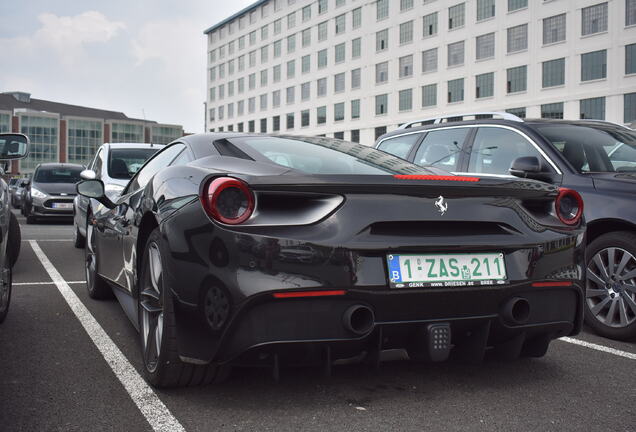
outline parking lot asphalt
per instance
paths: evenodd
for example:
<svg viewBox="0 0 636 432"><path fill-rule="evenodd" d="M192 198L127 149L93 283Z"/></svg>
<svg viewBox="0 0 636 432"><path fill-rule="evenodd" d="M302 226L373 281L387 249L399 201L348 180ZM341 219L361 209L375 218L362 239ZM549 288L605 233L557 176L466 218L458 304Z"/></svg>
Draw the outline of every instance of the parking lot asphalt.
<svg viewBox="0 0 636 432"><path fill-rule="evenodd" d="M87 297L84 281L83 252L71 244L72 225L61 223L26 224L21 216L22 252L14 270L13 295L9 315L0 328L0 431L136 431L169 430L204 431L364 431L587 430L636 431L636 344L607 340L585 331L572 341L555 340L545 358L507 362L489 361L476 365L453 363L424 365L398 360L384 363L379 371L360 365L336 366L332 377L324 378L318 369L283 369L280 381L275 383L266 369L236 369L228 381L218 385L170 390L153 390L137 385L142 366L137 333L115 300L95 301ZM101 328L113 345L102 346ZM63 296L63 286L70 287L70 292ZM70 297L80 300L72 308ZM119 362L113 351L123 354ZM78 308L88 312L78 315Z"/></svg>

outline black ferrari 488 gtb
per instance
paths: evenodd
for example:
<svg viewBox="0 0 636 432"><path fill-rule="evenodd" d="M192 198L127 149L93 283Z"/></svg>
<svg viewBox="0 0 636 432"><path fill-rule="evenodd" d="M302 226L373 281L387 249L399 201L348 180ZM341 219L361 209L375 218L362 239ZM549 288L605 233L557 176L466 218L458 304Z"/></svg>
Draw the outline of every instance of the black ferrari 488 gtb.
<svg viewBox="0 0 636 432"><path fill-rule="evenodd" d="M151 384L163 387L205 383L220 379L231 365L267 366L277 375L281 365L321 365L327 373L335 360L356 357L378 365L382 350L404 348L411 359L433 361L457 358L482 359L486 354L507 357L544 356L551 340L579 332L583 314L584 229L581 197L574 191L531 180L459 176L434 168L423 168L373 148L328 138L231 134L196 134L177 140L160 151L141 168L114 202L105 196L101 180L78 182L78 192L97 201L87 219L86 282L90 297L103 298L114 294L139 332L146 377Z"/></svg>

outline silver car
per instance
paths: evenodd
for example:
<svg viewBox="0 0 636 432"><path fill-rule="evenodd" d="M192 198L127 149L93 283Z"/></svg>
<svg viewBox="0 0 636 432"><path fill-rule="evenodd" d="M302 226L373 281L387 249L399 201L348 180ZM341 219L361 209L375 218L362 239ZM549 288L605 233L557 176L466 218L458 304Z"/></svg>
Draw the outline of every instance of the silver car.
<svg viewBox="0 0 636 432"><path fill-rule="evenodd" d="M132 177L150 157L164 146L155 144L129 143L122 143L112 144L106 143L99 147L93 160L85 171L80 174L83 179L91 179L96 178L103 181L106 195L113 201L117 199L124 188ZM77 194L73 202L74 244L76 248L83 248L85 244L87 222L92 210L91 206L98 203Z"/></svg>

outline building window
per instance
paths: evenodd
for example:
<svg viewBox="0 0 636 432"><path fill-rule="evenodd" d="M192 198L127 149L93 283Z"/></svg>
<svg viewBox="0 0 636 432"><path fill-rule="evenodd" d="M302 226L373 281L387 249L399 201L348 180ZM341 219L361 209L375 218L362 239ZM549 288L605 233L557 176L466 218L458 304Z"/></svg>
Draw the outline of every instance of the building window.
<svg viewBox="0 0 636 432"><path fill-rule="evenodd" d="M527 8L528 4L528 0L508 0L508 12L513 11L525 8Z"/></svg>
<svg viewBox="0 0 636 432"><path fill-rule="evenodd" d="M328 35L328 23L326 20L325 22L319 23L318 26L318 41L324 41L327 39Z"/></svg>
<svg viewBox="0 0 636 432"><path fill-rule="evenodd" d="M625 50L625 74L631 74L636 73L636 44L629 44L631 45L626 45Z"/></svg>
<svg viewBox="0 0 636 432"><path fill-rule="evenodd" d="M464 78L459 79L451 80L447 83L448 87L448 91L447 102L450 103L459 102L464 100Z"/></svg>
<svg viewBox="0 0 636 432"><path fill-rule="evenodd" d="M625 0L625 12L626 18L625 25L627 26L636 25L636 0Z"/></svg>
<svg viewBox="0 0 636 432"><path fill-rule="evenodd" d="M295 77L295 60L291 60L287 62L287 79L291 79Z"/></svg>
<svg viewBox="0 0 636 432"><path fill-rule="evenodd" d="M301 59L301 72L304 74L310 72L310 69L311 57L309 54L304 56Z"/></svg>
<svg viewBox="0 0 636 432"><path fill-rule="evenodd" d="M404 44L409 43L413 41L413 21L409 21L404 23L400 24L399 31L399 36L400 44Z"/></svg>
<svg viewBox="0 0 636 432"><path fill-rule="evenodd" d="M507 69L507 93L514 93L528 90L527 89L527 65Z"/></svg>
<svg viewBox="0 0 636 432"><path fill-rule="evenodd" d="M359 58L361 54L361 38L356 38L351 41L352 51L352 58L355 59L355 58Z"/></svg>
<svg viewBox="0 0 636 432"><path fill-rule="evenodd" d="M607 53L605 49L598 51L587 53L581 55L581 81L586 81L606 78L607 72Z"/></svg>
<svg viewBox="0 0 636 432"><path fill-rule="evenodd" d="M103 125L101 121L95 120L88 120L70 119L67 121L68 131L68 162L87 165L93 157L97 149L103 142ZM10 129L10 115L0 114L0 132L8 132ZM161 144L167 143L177 138L183 134L165 133L157 138L164 137L168 139L158 139L154 137L152 141ZM156 129L163 129L163 127L153 127L153 131Z"/></svg>
<svg viewBox="0 0 636 432"><path fill-rule="evenodd" d="M356 100L351 100L351 118L354 119L359 119L360 117L360 100L358 99L354 99Z"/></svg>
<svg viewBox="0 0 636 432"><path fill-rule="evenodd" d="M375 141L387 132L387 128L386 126L382 126L381 127L377 127L374 129Z"/></svg>
<svg viewBox="0 0 636 432"><path fill-rule="evenodd" d="M334 121L343 121L345 117L344 108L344 103L342 102L343 103L338 103L334 104Z"/></svg>
<svg viewBox="0 0 636 432"><path fill-rule="evenodd" d="M223 106L219 106L218 109L218 116L219 120L223 120L224 119L225 107Z"/></svg>
<svg viewBox="0 0 636 432"><path fill-rule="evenodd" d="M244 114L244 107L245 103L244 100L240 100L237 104L237 115L240 116Z"/></svg>
<svg viewBox="0 0 636 432"><path fill-rule="evenodd" d="M410 111L412 108L412 89L407 89L399 91L398 95L399 103L399 111Z"/></svg>
<svg viewBox="0 0 636 432"><path fill-rule="evenodd" d="M400 11L406 11L412 9L414 5L414 0L400 0Z"/></svg>
<svg viewBox="0 0 636 432"><path fill-rule="evenodd" d="M293 129L294 127L294 113L290 113L286 114L286 129Z"/></svg>
<svg viewBox="0 0 636 432"><path fill-rule="evenodd" d="M334 92L337 93L343 92L345 89L345 73L343 72L338 74L334 75Z"/></svg>
<svg viewBox="0 0 636 432"><path fill-rule="evenodd" d="M317 80L317 96L325 96L327 92L327 80L326 78L322 78Z"/></svg>
<svg viewBox="0 0 636 432"><path fill-rule="evenodd" d="M433 48L422 52L422 71L423 73L436 71L438 68L438 48Z"/></svg>
<svg viewBox="0 0 636 432"><path fill-rule="evenodd" d="M273 80L276 84L276 82L280 82L281 78L281 65L275 65L273 68Z"/></svg>
<svg viewBox="0 0 636 432"><path fill-rule="evenodd" d="M438 28L438 13L437 12L429 14L423 17L423 37L433 36L433 35L437 34Z"/></svg>
<svg viewBox="0 0 636 432"><path fill-rule="evenodd" d="M344 61L345 59L345 52L346 46L344 42L335 46L334 54L335 56L335 63L339 63Z"/></svg>
<svg viewBox="0 0 636 432"><path fill-rule="evenodd" d="M382 51L388 48L388 29L386 29L376 32L376 51Z"/></svg>
<svg viewBox="0 0 636 432"><path fill-rule="evenodd" d="M494 73L492 72L490 73L481 74L476 76L476 98L479 99L479 98L492 97L494 94Z"/></svg>
<svg viewBox="0 0 636 432"><path fill-rule="evenodd" d="M261 47L260 51L261 59L261 64L263 64L267 62L268 60L268 45Z"/></svg>
<svg viewBox="0 0 636 432"><path fill-rule="evenodd" d="M328 63L328 53L327 49L324 49L317 52L317 65L318 69L326 67Z"/></svg>
<svg viewBox="0 0 636 432"><path fill-rule="evenodd" d="M449 30L464 26L465 20L465 3L461 3L459 4L448 8L448 12L449 16L448 21L448 26Z"/></svg>
<svg viewBox="0 0 636 432"><path fill-rule="evenodd" d="M303 30L301 34L302 43L302 47L304 48L310 46L311 42L311 27L307 29Z"/></svg>
<svg viewBox="0 0 636 432"><path fill-rule="evenodd" d="M542 87L545 88L563 85L565 84L565 58L560 58L562 59L558 59L542 62Z"/></svg>
<svg viewBox="0 0 636 432"><path fill-rule="evenodd" d="M582 34L583 36L607 31L608 25L608 4L607 2L599 4L581 9L582 23Z"/></svg>
<svg viewBox="0 0 636 432"><path fill-rule="evenodd" d="M409 77L413 75L413 55L404 56L399 58L399 78L404 78Z"/></svg>
<svg viewBox="0 0 636 432"><path fill-rule="evenodd" d="M379 95L375 96L375 114L378 115L382 115L387 113L388 111L388 95L386 94L381 94L383 95Z"/></svg>
<svg viewBox="0 0 636 432"><path fill-rule="evenodd" d="M0 113L0 133L10 132L12 128L11 126L12 119L12 115L10 114ZM212 117L210 120L214 120ZM69 128L70 130L70 125Z"/></svg>
<svg viewBox="0 0 636 432"><path fill-rule="evenodd" d="M448 67L456 66L464 64L464 41L461 41L448 45Z"/></svg>
<svg viewBox="0 0 636 432"><path fill-rule="evenodd" d="M328 0L318 0L318 13L321 14L326 13L328 9Z"/></svg>
<svg viewBox="0 0 636 432"><path fill-rule="evenodd" d="M624 123L628 124L636 121L636 93L630 93L624 95Z"/></svg>
<svg viewBox="0 0 636 432"><path fill-rule="evenodd" d="M268 36L268 32L269 28L268 25L265 25L261 27L261 41L267 40Z"/></svg>
<svg viewBox="0 0 636 432"><path fill-rule="evenodd" d="M381 62L383 63L378 63L375 68L376 70L376 85L379 84L386 83L388 80L388 62Z"/></svg>
<svg viewBox="0 0 636 432"><path fill-rule="evenodd" d="M295 101L295 87L293 86L286 88L286 104L293 104Z"/></svg>
<svg viewBox="0 0 636 432"><path fill-rule="evenodd" d="M296 26L296 12L293 12L287 15L287 28L290 29Z"/></svg>
<svg viewBox="0 0 636 432"><path fill-rule="evenodd" d="M541 105L541 118L556 119L563 119L563 113L564 109L563 104L563 102L555 103L545 104Z"/></svg>
<svg viewBox="0 0 636 432"><path fill-rule="evenodd" d="M311 5L308 5L302 8L302 21L305 22L310 20L311 18Z"/></svg>
<svg viewBox="0 0 636 432"><path fill-rule="evenodd" d="M111 125L111 143L130 142L142 143L145 141L144 132L144 126L136 124L113 122ZM222 109L219 107L219 118L222 118ZM33 137L29 135L32 143L34 141ZM32 146L28 151L32 152Z"/></svg>
<svg viewBox="0 0 636 432"><path fill-rule="evenodd" d="M346 29L346 16L345 14L341 14L335 18L335 34L338 35L344 33Z"/></svg>
<svg viewBox="0 0 636 432"><path fill-rule="evenodd" d="M280 107L281 101L281 91L279 90L277 90L272 92L272 106L275 108Z"/></svg>
<svg viewBox="0 0 636 432"><path fill-rule="evenodd" d="M514 108L506 109L506 112L514 115L522 119L526 117L526 108L524 107L517 107L519 108Z"/></svg>
<svg viewBox="0 0 636 432"><path fill-rule="evenodd" d="M389 14L389 0L376 0L376 18L378 21L387 18Z"/></svg>
<svg viewBox="0 0 636 432"><path fill-rule="evenodd" d="M275 133L276 132L280 130L280 116L275 116L273 117L272 118L272 129ZM242 125L242 124L243 123L239 124Z"/></svg>
<svg viewBox="0 0 636 432"><path fill-rule="evenodd" d="M362 17L361 13L363 8L359 7L352 11L352 28L355 29L359 28L361 25Z"/></svg>
<svg viewBox="0 0 636 432"><path fill-rule="evenodd" d="M268 95L266 94L261 94L260 97L259 106L261 111L266 110L267 108ZM229 115L229 111L228 109L228 113Z"/></svg>
<svg viewBox="0 0 636 432"><path fill-rule="evenodd" d="M356 130L351 130L350 135L351 133L351 139L350 137L351 142L358 143L360 142L360 130L358 129L354 129Z"/></svg>
<svg viewBox="0 0 636 432"><path fill-rule="evenodd" d="M255 67L256 65L256 54L257 54L256 50L254 50L249 53L249 67ZM228 70L229 68L230 63L228 61ZM228 73L230 73L229 70Z"/></svg>
<svg viewBox="0 0 636 432"><path fill-rule="evenodd" d="M308 110L302 110L301 113L301 127L308 127L310 124L310 110L306 109Z"/></svg>
<svg viewBox="0 0 636 432"><path fill-rule="evenodd" d="M273 43L273 54L274 58L277 58L281 56L282 50L282 40L278 40Z"/></svg>
<svg viewBox="0 0 636 432"><path fill-rule="evenodd" d="M495 0L477 0L477 21L478 21L493 17L495 16Z"/></svg>
<svg viewBox="0 0 636 432"><path fill-rule="evenodd" d="M261 119L260 120L260 133L267 133L267 119L265 118Z"/></svg>
<svg viewBox="0 0 636 432"><path fill-rule="evenodd" d="M250 120L248 123L248 132L253 133L255 132L255 122L254 120Z"/></svg>
<svg viewBox="0 0 636 432"><path fill-rule="evenodd" d="M526 50L528 46L528 28L527 24L517 26L513 27L507 29L507 52L510 53Z"/></svg>
<svg viewBox="0 0 636 432"><path fill-rule="evenodd" d="M305 101L310 99L310 86L311 88L310 82L306 82L301 84L301 100Z"/></svg>
<svg viewBox="0 0 636 432"><path fill-rule="evenodd" d="M325 124L326 122L326 106L322 106L317 108L317 124Z"/></svg>
<svg viewBox="0 0 636 432"><path fill-rule="evenodd" d="M292 53L295 51L296 47L296 34L294 34L287 37L287 51L288 53Z"/></svg>
<svg viewBox="0 0 636 432"><path fill-rule="evenodd" d="M273 22L274 27L274 34L280 34L282 30L282 19L278 19Z"/></svg>
<svg viewBox="0 0 636 432"><path fill-rule="evenodd" d="M255 97L252 97L248 99L248 112L250 113L254 113L256 108L256 101Z"/></svg>
<svg viewBox="0 0 636 432"><path fill-rule="evenodd" d="M490 33L476 37L476 59L480 60L494 57L495 53L495 33Z"/></svg>
<svg viewBox="0 0 636 432"><path fill-rule="evenodd" d="M266 70L262 70L260 73L260 83L261 87L265 86L267 85L268 77L268 71ZM230 93L229 96L232 96ZM229 87L228 88L229 90Z"/></svg>
<svg viewBox="0 0 636 432"><path fill-rule="evenodd" d="M605 120L605 97L598 97L594 98L584 99L580 101L580 119L586 119Z"/></svg>
<svg viewBox="0 0 636 432"><path fill-rule="evenodd" d="M437 103L437 84L430 84L428 85L422 86L421 91L422 89L422 107L426 107L435 106Z"/></svg>
<svg viewBox="0 0 636 432"><path fill-rule="evenodd" d="M351 87L352 89L356 89L360 88L361 84L361 70L362 69L358 68L351 71Z"/></svg>
<svg viewBox="0 0 636 432"><path fill-rule="evenodd" d="M566 40L566 13L554 16L543 19L543 44L546 45Z"/></svg>

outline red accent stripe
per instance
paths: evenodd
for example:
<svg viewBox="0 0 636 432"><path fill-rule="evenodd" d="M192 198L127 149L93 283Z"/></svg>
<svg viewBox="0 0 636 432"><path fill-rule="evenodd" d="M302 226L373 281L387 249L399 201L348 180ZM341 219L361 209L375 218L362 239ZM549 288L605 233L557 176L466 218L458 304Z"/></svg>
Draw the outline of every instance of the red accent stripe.
<svg viewBox="0 0 636 432"><path fill-rule="evenodd" d="M572 286L573 284L572 282L568 281L555 281L553 282L538 282L532 283L532 287L559 287Z"/></svg>
<svg viewBox="0 0 636 432"><path fill-rule="evenodd" d="M481 179L477 177L457 176L453 176L431 175L394 175L394 178L406 180L420 180L443 181L454 181L473 182L477 182Z"/></svg>
<svg viewBox="0 0 636 432"><path fill-rule="evenodd" d="M287 292L283 292L273 293L273 298L288 298L311 297L334 296L340 296L346 294L346 290L326 290L322 291L307 291Z"/></svg>

